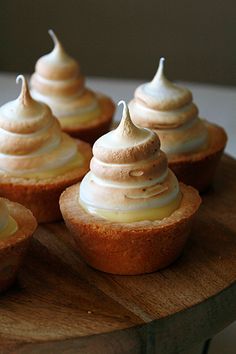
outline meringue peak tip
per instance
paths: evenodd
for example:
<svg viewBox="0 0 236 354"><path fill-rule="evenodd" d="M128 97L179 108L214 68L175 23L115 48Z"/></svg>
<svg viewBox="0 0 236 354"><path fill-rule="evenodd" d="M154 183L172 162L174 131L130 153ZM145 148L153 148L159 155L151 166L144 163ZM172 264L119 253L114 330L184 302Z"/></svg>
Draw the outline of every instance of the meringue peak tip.
<svg viewBox="0 0 236 354"><path fill-rule="evenodd" d="M123 105L122 120L122 121L125 120L125 121L128 120L132 122L131 119L128 106L126 102L124 100L120 100L118 103L118 106Z"/></svg>
<svg viewBox="0 0 236 354"><path fill-rule="evenodd" d="M118 106L122 104L125 106L127 106L127 104L124 100L120 100L117 104Z"/></svg>
<svg viewBox="0 0 236 354"><path fill-rule="evenodd" d="M122 116L121 120L117 128L117 132L121 133L123 135L133 135L136 130L138 129L134 123L133 122L130 116L129 108L127 104L124 100L120 100L118 103L118 107L119 105L123 105L123 109Z"/></svg>
<svg viewBox="0 0 236 354"><path fill-rule="evenodd" d="M32 97L31 97L27 81L24 75L21 74L16 77L16 82L18 85L21 80L22 84L21 91L19 97L19 98L25 106L29 101L32 101Z"/></svg>
<svg viewBox="0 0 236 354"><path fill-rule="evenodd" d="M16 77L16 82L18 85L20 81L22 81L22 85L26 83L26 79L25 79L24 75L20 74Z"/></svg>
<svg viewBox="0 0 236 354"><path fill-rule="evenodd" d="M165 57L161 57L159 61L159 64L155 75L152 81L151 80L151 84L156 84L161 80L165 79L164 73L164 69Z"/></svg>
<svg viewBox="0 0 236 354"><path fill-rule="evenodd" d="M159 61L159 63L156 75L154 75L159 77L163 75L164 71L164 69L165 57L161 57Z"/></svg>
<svg viewBox="0 0 236 354"><path fill-rule="evenodd" d="M161 57L159 61L159 66L162 66L163 68L165 61L165 57Z"/></svg>
<svg viewBox="0 0 236 354"><path fill-rule="evenodd" d="M123 114L126 113L124 114L129 115L129 111L128 106L126 102L127 101L121 100L120 100L117 105L119 105L117 106L123 105Z"/></svg>
<svg viewBox="0 0 236 354"><path fill-rule="evenodd" d="M49 29L48 32L53 41L55 47L57 47L61 44L60 43L57 36L56 35L54 31L55 30Z"/></svg>

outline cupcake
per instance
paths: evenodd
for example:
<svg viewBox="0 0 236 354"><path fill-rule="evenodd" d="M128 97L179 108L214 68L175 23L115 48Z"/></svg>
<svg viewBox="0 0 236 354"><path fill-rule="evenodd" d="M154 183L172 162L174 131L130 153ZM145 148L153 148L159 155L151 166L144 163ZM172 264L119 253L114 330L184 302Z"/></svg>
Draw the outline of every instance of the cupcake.
<svg viewBox="0 0 236 354"><path fill-rule="evenodd" d="M138 87L135 92L134 99L128 104L134 121L138 126L153 129L158 135L161 142L161 147L168 157L169 166L174 172L180 181L193 186L200 191L204 191L212 182L218 163L226 145L227 137L224 129L203 119L199 118L197 106L193 103L191 92L187 89L172 83L166 79L163 72L164 58L161 58L157 72L153 80Z"/></svg>
<svg viewBox="0 0 236 354"><path fill-rule="evenodd" d="M52 114L50 108L46 105L32 99L29 92L26 80L23 76L18 76L17 81L22 79L22 88L19 97L15 100L7 103L0 108L0 195L13 201L17 201L31 210L39 222L50 222L61 218L59 206L59 196L65 188L81 180L88 170L92 152L90 145L82 141L74 139L62 132L58 121Z"/></svg>
<svg viewBox="0 0 236 354"><path fill-rule="evenodd" d="M52 30L48 31L54 42L54 48L52 52L41 57L36 63L35 72L32 76L31 81L31 91L32 95L35 99L43 102L49 105L53 113L59 120L63 131L74 137L87 141L91 144L100 136L109 130L114 112L114 104L111 99L103 95L94 92L85 87L84 77L80 74L80 68L78 63L66 53Z"/></svg>
<svg viewBox="0 0 236 354"><path fill-rule="evenodd" d="M21 205L3 198L0 198L0 292L5 290L13 283L29 244L30 239L37 226L36 220L30 211Z"/></svg>
<svg viewBox="0 0 236 354"><path fill-rule="evenodd" d="M90 164L90 170L80 183L66 189L60 198L60 206L62 214L67 226L72 233L79 251L84 260L93 267L102 271L115 274L139 274L152 272L169 265L180 255L189 234L193 218L199 207L201 200L197 191L193 188L179 183L172 171L168 169L166 156L160 149L160 142L156 133L149 129L139 128L133 124L126 104L122 101L124 105L123 115L119 127L99 138L93 146L93 157Z"/></svg>

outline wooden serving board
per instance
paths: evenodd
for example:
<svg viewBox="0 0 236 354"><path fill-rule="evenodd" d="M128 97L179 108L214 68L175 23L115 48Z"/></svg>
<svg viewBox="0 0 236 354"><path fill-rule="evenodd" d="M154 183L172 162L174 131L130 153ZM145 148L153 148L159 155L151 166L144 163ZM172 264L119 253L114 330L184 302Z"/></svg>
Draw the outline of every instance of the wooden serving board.
<svg viewBox="0 0 236 354"><path fill-rule="evenodd" d="M195 222L191 236L183 254L172 266L159 272L141 276L118 276L105 274L88 267L75 252L72 238L62 222L40 226L36 233L16 285L10 290L0 297L0 353L80 353L84 354L143 353L177 353L187 349L191 345L208 338L236 319L236 161L225 155L218 170L214 186L203 198L203 204Z"/></svg>

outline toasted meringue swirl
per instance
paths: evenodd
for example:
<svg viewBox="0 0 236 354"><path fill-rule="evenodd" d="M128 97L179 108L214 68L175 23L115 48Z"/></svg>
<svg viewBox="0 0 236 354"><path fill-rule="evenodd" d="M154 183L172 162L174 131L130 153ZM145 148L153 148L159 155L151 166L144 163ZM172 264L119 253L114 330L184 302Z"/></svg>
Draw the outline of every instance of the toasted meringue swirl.
<svg viewBox="0 0 236 354"><path fill-rule="evenodd" d="M54 49L50 53L43 56L36 62L35 72L32 76L31 81L31 93L34 98L49 105L55 115L60 121L62 127L70 125L83 123L83 125L99 118L101 114L101 109L98 97L95 93L85 87L84 82L84 77L81 75L79 65L76 61L67 54L61 44L52 30L48 32L54 41Z"/></svg>
<svg viewBox="0 0 236 354"><path fill-rule="evenodd" d="M22 79L22 88L19 97L15 100L7 103L0 108L0 174L4 174L12 176L45 178L57 175L57 172L60 173L66 172L74 167L80 166L83 162L83 158L78 152L76 141L61 131L60 125L53 115L49 107L42 103L35 101L30 95L27 83L24 77L21 75L17 77L17 82Z"/></svg>
<svg viewBox="0 0 236 354"><path fill-rule="evenodd" d="M123 116L118 128L106 134L97 140L93 147L94 158L93 156L90 166L91 170L84 178L81 183L80 190L80 202L83 207L91 213L95 213L112 221L124 221L129 222L145 220L153 220L160 219L169 215L179 206L181 196L178 182L175 176L167 167L167 159L165 155L160 149L160 142L158 136L152 131L148 129L139 128L133 124L129 114L128 108L125 103L121 101L124 105Z"/></svg>
<svg viewBox="0 0 236 354"><path fill-rule="evenodd" d="M0 198L0 241L12 235L17 231L18 227L18 226L15 220L10 216L8 208L3 198Z"/></svg>
<svg viewBox="0 0 236 354"><path fill-rule="evenodd" d="M134 121L137 125L155 130L160 137L162 150L169 155L186 154L202 150L207 147L208 141L208 136L207 129L203 121L198 117L198 108L192 101L192 95L189 90L171 83L164 75L164 58L161 58L157 72L154 78L151 82L141 85L136 89L134 98L129 105L132 116Z"/></svg>

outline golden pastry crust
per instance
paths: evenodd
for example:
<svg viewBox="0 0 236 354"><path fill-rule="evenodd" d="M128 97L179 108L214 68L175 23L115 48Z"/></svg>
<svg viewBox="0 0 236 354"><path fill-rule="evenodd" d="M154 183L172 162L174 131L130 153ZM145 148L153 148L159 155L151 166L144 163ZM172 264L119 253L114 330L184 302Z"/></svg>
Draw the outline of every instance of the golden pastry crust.
<svg viewBox="0 0 236 354"><path fill-rule="evenodd" d="M4 240L0 241L0 292L4 291L14 282L15 278L23 259L29 245L29 242L37 226L36 220L30 211L23 206L17 203L6 200L5 201L9 210L10 215L14 218L18 225L18 229L15 234Z"/></svg>
<svg viewBox="0 0 236 354"><path fill-rule="evenodd" d="M84 164L80 168L76 168L62 175L56 177L43 179L0 176L0 194L1 196L20 203L31 210L39 223L56 221L61 219L61 215L59 207L59 199L60 195L67 187L80 181L89 169L89 165L92 154L90 145L82 141L78 141L78 150L84 157Z"/></svg>
<svg viewBox="0 0 236 354"><path fill-rule="evenodd" d="M123 223L111 222L88 213L82 208L78 202L79 184L66 189L60 197L60 206L62 214L67 226L72 233L79 251L84 260L93 267L102 271L115 274L131 275L147 273L153 272L167 266L171 263L180 255L189 234L193 218L201 203L201 199L197 191L191 187L180 183L180 186L183 197L179 208L168 217L160 221L147 221L128 223Z"/></svg>
<svg viewBox="0 0 236 354"><path fill-rule="evenodd" d="M173 171L179 180L186 184L191 185L197 189L201 192L205 191L209 186L212 182L218 164L225 147L227 140L227 136L223 128L217 125L207 122L205 123L207 127L209 136L209 145L207 149L194 153L188 155L184 155L172 156L168 158L169 166Z"/></svg>
<svg viewBox="0 0 236 354"><path fill-rule="evenodd" d="M81 123L77 125L71 126L66 126L65 122L62 125L62 130L70 135L70 136L84 140L92 145L98 138L108 132L110 128L112 121L113 115L115 111L115 106L112 100L105 96L99 97L99 101L101 108L102 112L101 116L95 119L90 122L85 124Z"/></svg>

